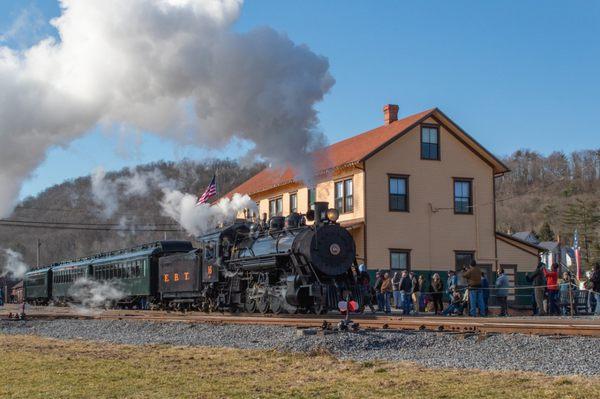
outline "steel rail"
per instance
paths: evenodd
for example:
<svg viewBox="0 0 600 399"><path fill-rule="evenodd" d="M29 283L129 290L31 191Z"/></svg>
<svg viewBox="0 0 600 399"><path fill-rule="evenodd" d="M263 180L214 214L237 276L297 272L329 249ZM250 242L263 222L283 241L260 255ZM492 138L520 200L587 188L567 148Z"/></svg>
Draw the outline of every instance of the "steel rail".
<svg viewBox="0 0 600 399"><path fill-rule="evenodd" d="M354 315L350 318L364 329L378 329L487 334L492 333L511 333L543 335L600 337L600 320L586 319L568 319L545 317L527 319L518 317L510 318L491 317L487 318L446 317L420 316L414 317L367 315ZM73 308L49 308L40 307L28 310L27 319L66 319L137 320L145 321L223 324L247 324L284 326L302 328L321 328L325 322L332 326L337 325L344 317L340 315L329 314L325 315L266 315L236 314L207 314L196 312L181 313L177 312L126 310L107 310L92 314L80 314ZM8 309L0 314L0 318L4 319L8 317Z"/></svg>

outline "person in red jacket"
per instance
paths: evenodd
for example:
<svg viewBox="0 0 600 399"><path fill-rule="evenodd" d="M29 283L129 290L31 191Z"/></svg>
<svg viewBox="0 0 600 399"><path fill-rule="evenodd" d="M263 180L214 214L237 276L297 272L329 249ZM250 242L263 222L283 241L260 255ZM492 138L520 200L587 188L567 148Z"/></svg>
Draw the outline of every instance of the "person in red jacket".
<svg viewBox="0 0 600 399"><path fill-rule="evenodd" d="M552 271L549 271L545 268L543 268L544 275L546 278L547 283L548 301L548 310L549 314L554 315L559 315L558 299L559 301L558 272L559 267L556 263L552 265Z"/></svg>

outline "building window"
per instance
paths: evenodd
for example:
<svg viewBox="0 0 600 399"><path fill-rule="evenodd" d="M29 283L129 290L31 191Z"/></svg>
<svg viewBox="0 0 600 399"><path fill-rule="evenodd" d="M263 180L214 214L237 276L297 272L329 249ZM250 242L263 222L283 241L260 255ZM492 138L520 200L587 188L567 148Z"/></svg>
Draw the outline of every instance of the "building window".
<svg viewBox="0 0 600 399"><path fill-rule="evenodd" d="M279 198L269 200L269 215L270 217L277 216L282 216L283 212L283 201L281 197Z"/></svg>
<svg viewBox="0 0 600 399"><path fill-rule="evenodd" d="M295 213L298 211L297 200L297 193L294 193L290 194L290 200L289 204L290 208L290 213Z"/></svg>
<svg viewBox="0 0 600 399"><path fill-rule="evenodd" d="M335 187L334 200L335 208L341 213L348 213L353 211L353 183L352 179L346 179L346 180L335 182Z"/></svg>
<svg viewBox="0 0 600 399"><path fill-rule="evenodd" d="M468 179L454 179L454 212L457 214L472 214L473 210L472 203L472 180Z"/></svg>
<svg viewBox="0 0 600 399"><path fill-rule="evenodd" d="M475 256L475 252L473 251L455 251L455 266L457 271L459 271L466 267L470 265L471 261L474 260Z"/></svg>
<svg viewBox="0 0 600 399"><path fill-rule="evenodd" d="M408 250L394 249L390 249L390 270L395 271L410 270L410 251Z"/></svg>
<svg viewBox="0 0 600 399"><path fill-rule="evenodd" d="M340 182L335 182L334 204L339 213L343 213L343 181L338 181Z"/></svg>
<svg viewBox="0 0 600 399"><path fill-rule="evenodd" d="M352 212L353 210L353 181L352 179L348 179L344 181L344 189L345 205L344 203L345 208L345 212Z"/></svg>
<svg viewBox="0 0 600 399"><path fill-rule="evenodd" d="M391 175L389 178L389 211L400 211L407 212L409 211L408 190L408 176L395 176Z"/></svg>
<svg viewBox="0 0 600 399"><path fill-rule="evenodd" d="M309 188L308 191L308 210L313 210L314 212L314 205L316 201L316 189L314 188Z"/></svg>
<svg viewBox="0 0 600 399"><path fill-rule="evenodd" d="M421 127L421 158L429 160L440 160L439 134L439 128L436 126L429 126L425 125Z"/></svg>

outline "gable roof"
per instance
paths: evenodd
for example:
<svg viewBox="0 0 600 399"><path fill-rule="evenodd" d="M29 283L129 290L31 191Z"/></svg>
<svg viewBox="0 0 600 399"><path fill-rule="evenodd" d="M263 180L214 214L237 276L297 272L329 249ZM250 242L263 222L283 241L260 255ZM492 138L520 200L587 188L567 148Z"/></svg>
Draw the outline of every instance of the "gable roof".
<svg viewBox="0 0 600 399"><path fill-rule="evenodd" d="M513 237L520 240L529 242L535 244L539 244L539 242L535 236L531 231L521 231L523 232L519 232L512 234Z"/></svg>
<svg viewBox="0 0 600 399"><path fill-rule="evenodd" d="M539 252L545 252L546 249L534 243L524 240L518 238L513 235L509 235L501 232L496 232L496 237L514 246L517 246L514 244L520 244L534 249Z"/></svg>
<svg viewBox="0 0 600 399"><path fill-rule="evenodd" d="M316 176L321 175L333 170L355 165L364 161L403 135L428 118L433 117L449 129L457 130L451 133L457 136L461 135L460 140L481 158L492 167L496 175L508 172L508 168L499 160L436 108L432 108L395 121L330 145L314 152ZM294 178L296 174L293 167L289 166L284 168L266 168L225 195L229 198L234 193L253 194L296 182Z"/></svg>

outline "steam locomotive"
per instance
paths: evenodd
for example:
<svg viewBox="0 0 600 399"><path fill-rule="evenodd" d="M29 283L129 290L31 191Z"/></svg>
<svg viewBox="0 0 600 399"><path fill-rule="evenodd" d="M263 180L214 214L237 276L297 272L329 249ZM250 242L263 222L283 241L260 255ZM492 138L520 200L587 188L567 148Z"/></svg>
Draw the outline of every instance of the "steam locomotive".
<svg viewBox="0 0 600 399"><path fill-rule="evenodd" d="M25 279L25 299L31 303L71 302L66 284L72 283L80 276L90 276L95 279L108 280L124 291L125 296L118 304L144 308L148 306L173 309L222 310L268 313L323 312L336 308L340 299L357 298L357 289L351 268L356 262L355 244L349 232L337 223L339 213L334 209L328 209L327 202L316 202L314 211L309 211L305 216L295 213L285 217L272 217L269 221L255 222L244 220L214 230L198 238L199 248L193 249L187 242L159 242L129 251L119 251L118 256L111 254L92 257L90 261L79 260L29 272ZM74 277L61 280L60 298L54 294L51 286L57 271L71 270ZM305 220L315 222L308 226ZM86 269L78 273L77 267Z"/></svg>

